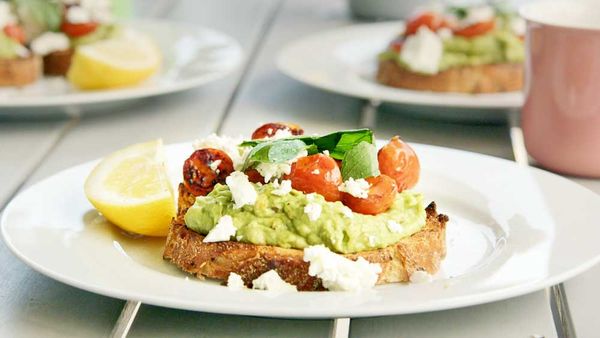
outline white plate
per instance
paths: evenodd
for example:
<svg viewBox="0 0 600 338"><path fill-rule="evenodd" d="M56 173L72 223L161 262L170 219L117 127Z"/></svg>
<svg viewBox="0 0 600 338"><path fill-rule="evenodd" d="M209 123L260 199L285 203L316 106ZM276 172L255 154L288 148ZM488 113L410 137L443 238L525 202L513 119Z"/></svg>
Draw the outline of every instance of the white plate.
<svg viewBox="0 0 600 338"><path fill-rule="evenodd" d="M167 21L153 20L140 20L122 23L126 27L131 27L147 34L157 43L163 55L163 64L159 73L140 85L126 88L89 91L82 91L74 88L62 77L45 77L33 84L22 88L8 87L0 87L0 108L7 107L40 107L100 103L145 97L169 93L184 90L216 80L223 77L236 69L242 59L242 50L239 44L232 38L220 32L191 24ZM10 109L3 112L11 113ZM43 115L43 110L38 113Z"/></svg>
<svg viewBox="0 0 600 338"><path fill-rule="evenodd" d="M450 219L447 229L448 252L441 271L430 284L392 284L380 286L366 292L308 292L281 294L249 290L233 291L213 281L202 281L188 276L161 258L164 239L130 238L106 222L90 205L83 194L83 182L95 163L88 163L66 170L31 187L19 195L7 206L1 221L1 231L7 245L17 256L37 271L67 284L104 295L169 307L210 312L277 317L312 318L373 316L412 313L454 308L494 301L520 295L559 283L589 268L600 260L600 228L596 223L600 197L588 190L556 175L540 170L521 167L512 162L467 152L416 144L423 168L421 180L416 189L425 193L426 199L436 201L439 211L448 214ZM191 151L190 145L175 145L168 148L169 163L174 171L180 171L182 161Z"/></svg>
<svg viewBox="0 0 600 338"><path fill-rule="evenodd" d="M520 92L489 94L472 94L440 93L399 89L378 84L374 79L377 66L377 55L386 48L390 41L402 31L404 26L402 21L381 23L354 25L316 34L291 43L282 50L277 59L279 69L294 79L319 88L346 95L379 100L386 102L416 105L452 107L458 108L499 109L520 108L524 100Z"/></svg>

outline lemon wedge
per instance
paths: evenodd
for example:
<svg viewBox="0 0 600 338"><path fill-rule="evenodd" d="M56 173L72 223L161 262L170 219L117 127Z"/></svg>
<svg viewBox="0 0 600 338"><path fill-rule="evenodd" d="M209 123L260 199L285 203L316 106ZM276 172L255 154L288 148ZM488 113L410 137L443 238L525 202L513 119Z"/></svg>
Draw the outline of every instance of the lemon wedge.
<svg viewBox="0 0 600 338"><path fill-rule="evenodd" d="M102 160L92 171L85 182L84 191L89 201L112 223L129 232L151 236L165 236L168 232L170 221L175 214L175 205L173 192L164 162L162 139L149 142L136 144L112 153Z"/></svg>
<svg viewBox="0 0 600 338"><path fill-rule="evenodd" d="M149 37L136 31L126 30L115 37L80 46L76 49L67 77L73 85L81 89L104 89L136 85L153 75L159 68L161 61L161 52Z"/></svg>

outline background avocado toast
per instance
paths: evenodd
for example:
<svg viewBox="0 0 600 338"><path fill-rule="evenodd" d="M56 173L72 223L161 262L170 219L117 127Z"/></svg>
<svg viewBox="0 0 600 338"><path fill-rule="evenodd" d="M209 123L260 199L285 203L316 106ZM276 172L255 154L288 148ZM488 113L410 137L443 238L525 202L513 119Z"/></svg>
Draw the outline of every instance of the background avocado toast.
<svg viewBox="0 0 600 338"><path fill-rule="evenodd" d="M379 55L379 65L376 77L378 82L388 86L425 91L473 93L494 93L520 90L523 85L523 71L524 52L523 39L525 24L523 20L507 9L485 5L466 7L433 7L420 12L408 21L404 32L390 43L387 49Z"/></svg>
<svg viewBox="0 0 600 338"><path fill-rule="evenodd" d="M26 39L25 33L11 4L4 1L0 1L0 86L23 86L34 82L39 78L42 68L40 57L33 54L29 49L25 47Z"/></svg>
<svg viewBox="0 0 600 338"><path fill-rule="evenodd" d="M273 270L285 282L302 291L348 289L334 285L322 275L316 273L306 250L323 245L347 262L368 265L378 271L371 284L379 284L409 281L416 273L430 275L438 271L446 252L445 231L447 216L437 213L434 202L424 208L421 195L404 189L413 187L418 178L419 162L413 151L396 137L376 154L370 130L343 131L319 137L302 137L299 127L275 122L261 127L252 136L256 140L242 143L252 147L238 152L233 147L219 146L218 137L196 144L197 149L184 164L184 182L179 185L178 212L171 225L163 256L183 270L200 278L206 277L231 282L231 276L240 277L245 286L252 287L258 278ZM300 140L304 141L305 149L297 156L289 154L287 164L281 172L270 177L263 163L252 163L266 148L271 155L280 153L277 147ZM239 175L256 194L255 199L240 205L239 188L233 184ZM231 217L232 232L213 240L225 217ZM244 156L243 163L225 156L223 151L203 146L212 145ZM334 162L332 167L327 166L328 161ZM360 160L352 160L358 153ZM342 158L341 165L334 160ZM366 186L352 185L358 182ZM316 216L312 207L318 209ZM285 190L286 181L290 186Z"/></svg>

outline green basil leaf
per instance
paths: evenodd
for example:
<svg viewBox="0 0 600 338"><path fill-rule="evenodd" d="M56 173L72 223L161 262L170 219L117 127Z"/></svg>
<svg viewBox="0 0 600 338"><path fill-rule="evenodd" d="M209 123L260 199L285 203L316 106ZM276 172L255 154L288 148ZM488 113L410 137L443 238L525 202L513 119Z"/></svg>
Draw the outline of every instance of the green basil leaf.
<svg viewBox="0 0 600 338"><path fill-rule="evenodd" d="M468 15L468 9L465 7L461 7L455 6L457 7L452 7L450 8L450 12L454 14L459 20L461 20L465 19Z"/></svg>
<svg viewBox="0 0 600 338"><path fill-rule="evenodd" d="M327 150L332 158L342 160L346 152L362 142L374 143L373 131L367 129L358 129L354 130L347 130L335 132L322 136L298 136L277 140L299 140L308 146L316 146L316 152L314 148L306 149L311 153L322 152ZM267 139L265 140L251 140L243 142L240 146L248 147L249 146L255 147L259 145L273 141Z"/></svg>
<svg viewBox="0 0 600 338"><path fill-rule="evenodd" d="M273 140L275 141L264 142L257 145L251 150L244 164L244 170L259 163L283 163L294 159L303 151L307 149L307 145L303 142L299 140Z"/></svg>
<svg viewBox="0 0 600 338"><path fill-rule="evenodd" d="M380 175L379 166L377 158L377 151L375 145L364 141L363 141L346 152L342 162L342 169L341 171L344 182L350 178L358 179Z"/></svg>

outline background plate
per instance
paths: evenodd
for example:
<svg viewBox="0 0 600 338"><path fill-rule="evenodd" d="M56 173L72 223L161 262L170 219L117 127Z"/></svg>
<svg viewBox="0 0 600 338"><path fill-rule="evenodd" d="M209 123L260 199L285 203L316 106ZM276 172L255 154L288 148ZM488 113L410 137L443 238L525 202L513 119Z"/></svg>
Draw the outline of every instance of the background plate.
<svg viewBox="0 0 600 338"><path fill-rule="evenodd" d="M191 24L157 20L138 20L122 23L126 27L130 27L150 35L158 45L163 55L163 65L159 73L137 87L89 91L81 91L74 88L62 77L45 77L33 84L22 88L8 87L0 87L0 108L11 107L42 107L101 103L159 95L183 90L208 83L223 77L236 69L242 59L242 50L238 42L223 33ZM13 115L13 111L0 109L0 115ZM45 110L39 110L38 114L43 114Z"/></svg>
<svg viewBox="0 0 600 338"><path fill-rule="evenodd" d="M439 93L399 89L381 85L374 81L377 65L377 55L386 48L390 41L403 30L404 25L402 21L353 25L307 37L291 43L283 49L278 57L277 64L280 70L294 79L319 88L346 95L379 100L386 102L416 105L476 109L509 109L522 107L523 95L519 92L491 94L475 94Z"/></svg>
<svg viewBox="0 0 600 338"><path fill-rule="evenodd" d="M19 195L6 207L1 220L1 231L6 244L14 254L37 271L67 284L104 295L175 308L212 312L273 317L316 318L373 316L412 313L454 308L494 301L527 293L558 283L583 271L600 260L600 249L596 241L600 236L600 227L595 226L596 214L600 207L600 198L593 193L559 176L544 171L519 166L512 162L482 155L432 146L415 145L423 169L420 183L415 189L424 193L427 201L436 200L439 211L450 216L447 235L448 253L440 272L430 284L392 284L380 286L366 292L309 292L281 294L249 290L232 291L213 281L203 281L189 277L161 258L165 239L131 238L109 224L89 204L83 193L83 182L95 163L87 163L59 173L31 187ZM168 159L173 173L179 173L183 161L193 150L188 143L168 147ZM173 184L180 180L179 175L173 175Z"/></svg>

